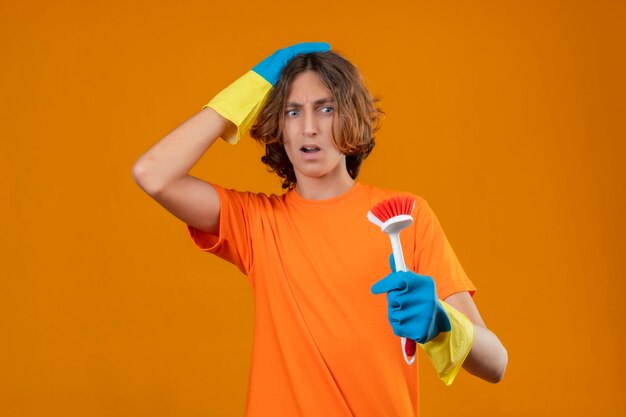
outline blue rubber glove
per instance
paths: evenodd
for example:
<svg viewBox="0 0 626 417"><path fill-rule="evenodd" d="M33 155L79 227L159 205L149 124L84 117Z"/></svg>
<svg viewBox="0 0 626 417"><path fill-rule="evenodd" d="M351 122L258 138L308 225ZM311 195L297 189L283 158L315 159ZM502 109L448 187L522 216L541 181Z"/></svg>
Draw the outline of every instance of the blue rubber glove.
<svg viewBox="0 0 626 417"><path fill-rule="evenodd" d="M284 66L298 54L316 52L325 52L331 49L329 43L302 43L290 46L276 51L215 96L211 101L201 108L210 107L223 117L231 121L235 126L237 130L225 132L222 137L229 143L235 144L247 133L254 123L267 97L277 81Z"/></svg>
<svg viewBox="0 0 626 417"><path fill-rule="evenodd" d="M281 71L288 62L290 60L297 55L302 53L323 52L330 50L330 46L328 43L320 42L312 42L308 43L300 43L278 50L251 69L261 76L273 86L275 85L279 77Z"/></svg>
<svg viewBox="0 0 626 417"><path fill-rule="evenodd" d="M447 314L437 296L435 283L431 277L417 274L413 272L396 271L392 255L390 259L390 265L393 272L372 286L371 290L373 294L387 293L388 309L388 318L395 334L415 341L421 344L426 343L437 336L440 332L447 332L451 330L450 322Z"/></svg>

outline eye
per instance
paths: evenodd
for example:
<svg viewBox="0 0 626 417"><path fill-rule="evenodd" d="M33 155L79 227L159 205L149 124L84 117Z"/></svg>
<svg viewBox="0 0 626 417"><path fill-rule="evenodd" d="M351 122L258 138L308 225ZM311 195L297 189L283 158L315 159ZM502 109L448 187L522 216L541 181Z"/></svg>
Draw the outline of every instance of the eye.
<svg viewBox="0 0 626 417"><path fill-rule="evenodd" d="M285 113L287 117L295 117L298 113L298 111L296 110L289 110Z"/></svg>
<svg viewBox="0 0 626 417"><path fill-rule="evenodd" d="M335 110L334 109L333 107L325 106L327 107L323 107L319 110L323 113L331 113Z"/></svg>

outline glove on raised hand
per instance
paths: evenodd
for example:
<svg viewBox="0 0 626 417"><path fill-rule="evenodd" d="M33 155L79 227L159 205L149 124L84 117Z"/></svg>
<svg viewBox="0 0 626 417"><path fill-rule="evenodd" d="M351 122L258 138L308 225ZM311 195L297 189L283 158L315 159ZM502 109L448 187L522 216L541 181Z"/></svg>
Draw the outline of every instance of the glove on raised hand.
<svg viewBox="0 0 626 417"><path fill-rule="evenodd" d="M375 284L371 289L373 294L387 293L388 309L388 318L395 334L415 341L421 344L425 343L436 337L441 332L450 331L450 322L446 312L437 296L435 284L432 278L424 275L420 275L410 271L396 271L392 255L390 259L390 265L393 272Z"/></svg>
<svg viewBox="0 0 626 417"><path fill-rule="evenodd" d="M277 81L282 70L289 60L299 54L315 52L325 52L331 49L329 43L301 43L278 50L253 68L215 96L211 101L201 108L210 107L222 116L235 124L237 131L227 137L223 137L228 143L235 144L250 128L254 123L256 117L269 93Z"/></svg>

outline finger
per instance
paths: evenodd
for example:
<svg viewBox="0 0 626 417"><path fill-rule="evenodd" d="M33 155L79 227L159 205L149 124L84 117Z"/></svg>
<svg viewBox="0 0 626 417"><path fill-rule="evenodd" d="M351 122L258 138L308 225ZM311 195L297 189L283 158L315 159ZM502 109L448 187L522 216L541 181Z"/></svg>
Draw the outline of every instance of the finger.
<svg viewBox="0 0 626 417"><path fill-rule="evenodd" d="M372 286L371 291L374 294L379 294L388 292L394 290L402 290L406 288L406 282L400 275L396 273L392 273L383 279L379 281Z"/></svg>
<svg viewBox="0 0 626 417"><path fill-rule="evenodd" d="M392 271L392 272L396 272L396 268L394 255L392 252L389 257L389 261L390 267Z"/></svg>
<svg viewBox="0 0 626 417"><path fill-rule="evenodd" d="M429 276L412 273L408 273L411 274L407 280L407 291L419 293L425 296L435 297L437 296L435 284L433 279Z"/></svg>
<svg viewBox="0 0 626 417"><path fill-rule="evenodd" d="M330 50L330 45L325 42L305 42L307 43L302 43L294 45L292 47L295 54L305 53L318 52L325 52Z"/></svg>

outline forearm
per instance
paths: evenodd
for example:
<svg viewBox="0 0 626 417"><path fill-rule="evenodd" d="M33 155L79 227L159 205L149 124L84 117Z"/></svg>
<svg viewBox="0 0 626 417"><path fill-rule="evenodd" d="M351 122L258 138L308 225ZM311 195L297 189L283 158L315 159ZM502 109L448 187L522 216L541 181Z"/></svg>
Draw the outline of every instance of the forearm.
<svg viewBox="0 0 626 417"><path fill-rule="evenodd" d="M471 350L463 364L463 368L468 372L480 378L492 383L497 383L503 378L508 362L508 355L506 350L496 335L488 329L478 324L474 323L474 340Z"/></svg>
<svg viewBox="0 0 626 417"><path fill-rule="evenodd" d="M153 146L136 161L133 167L133 175L138 184L149 193L154 193L185 176L204 154L226 130L234 128L231 122L221 116L210 107L202 110L180 125Z"/></svg>
<svg viewBox="0 0 626 417"><path fill-rule="evenodd" d="M503 377L508 363L508 355L506 350L496 335L487 328L473 300L468 292L461 292L449 296L445 301L468 318L473 325L474 331L474 340L471 349L462 366L468 372L487 381L495 383L499 382Z"/></svg>

